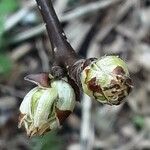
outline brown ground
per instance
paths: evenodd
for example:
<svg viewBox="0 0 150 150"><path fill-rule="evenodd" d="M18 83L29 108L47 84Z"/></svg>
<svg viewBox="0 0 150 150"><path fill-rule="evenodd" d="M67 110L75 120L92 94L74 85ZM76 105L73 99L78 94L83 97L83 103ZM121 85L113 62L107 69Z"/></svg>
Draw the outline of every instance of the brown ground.
<svg viewBox="0 0 150 150"><path fill-rule="evenodd" d="M127 61L130 73L134 83L134 87L133 91L123 104L116 106L101 105L93 100L91 111L90 110L91 118L89 124L92 132L87 131L86 143L83 143L82 137L80 141L80 129L83 118L81 116L82 108L82 104L77 104L75 111L68 119L62 128L58 131L58 135L54 135L47 138L48 148L37 146L36 150L65 149L74 150L78 150L81 142L83 147L93 147L90 149L101 150L150 150L150 0L101 0L97 1L93 0L54 0L56 1L55 5L66 34L74 49L82 56L95 57L93 56L99 57L104 55L115 54L120 56ZM49 70L49 63L48 59L52 60L52 58L47 51L51 48L46 33L43 29L42 20L34 2L32 7L29 3L33 0L21 0L19 7L14 13L15 15L20 11L26 8L30 9L27 16L26 14L14 25L12 25L10 30L5 32L5 45L0 52L0 54L4 51L11 61L11 71L6 74L0 74L0 150L24 150L33 149L33 145L31 145L31 139L28 139L23 130L17 128L18 111L19 105L25 95L34 85L23 80L25 75ZM63 141L62 148L55 147L58 143L58 137ZM40 143L40 139L35 139L36 145ZM20 16L14 16L12 22ZM9 20L10 14L6 20L7 22ZM54 137L56 141L50 142L52 141ZM51 148L51 143L54 147L54 148Z"/></svg>

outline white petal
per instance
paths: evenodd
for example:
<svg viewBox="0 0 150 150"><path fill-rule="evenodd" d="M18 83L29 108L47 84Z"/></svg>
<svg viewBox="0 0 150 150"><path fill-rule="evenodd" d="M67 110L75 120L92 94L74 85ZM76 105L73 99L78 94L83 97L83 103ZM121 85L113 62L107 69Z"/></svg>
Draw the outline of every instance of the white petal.
<svg viewBox="0 0 150 150"><path fill-rule="evenodd" d="M35 112L34 119L34 126L37 127L41 126L41 125L46 123L48 119L48 117L51 112L52 106L57 97L57 93L56 89L52 88L48 88L50 89L45 90L45 92L44 92L39 100L38 105Z"/></svg>
<svg viewBox="0 0 150 150"><path fill-rule="evenodd" d="M24 114L30 115L31 113L31 100L33 95L38 89L38 87L35 87L35 88L29 91L29 92L24 98L20 106L20 111L23 115Z"/></svg>
<svg viewBox="0 0 150 150"><path fill-rule="evenodd" d="M53 86L57 89L58 93L58 97L59 97L56 105L58 109L63 110L68 110L73 111L75 104L75 94L73 88L66 82L62 80L58 80L60 81L54 81L52 84L52 88Z"/></svg>

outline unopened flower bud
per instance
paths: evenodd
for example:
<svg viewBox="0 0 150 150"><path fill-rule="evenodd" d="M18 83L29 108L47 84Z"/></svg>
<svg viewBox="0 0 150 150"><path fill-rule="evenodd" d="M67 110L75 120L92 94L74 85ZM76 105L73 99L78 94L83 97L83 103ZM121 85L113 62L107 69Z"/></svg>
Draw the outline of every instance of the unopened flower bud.
<svg viewBox="0 0 150 150"><path fill-rule="evenodd" d="M43 135L44 133L54 129L58 128L70 114L73 110L75 105L75 95L74 91L70 85L66 82L63 80L54 80L53 82L52 80L50 87L46 88L41 88L43 87L38 86L31 90L25 97L21 104L20 109L19 127L24 126L29 136L39 135Z"/></svg>
<svg viewBox="0 0 150 150"><path fill-rule="evenodd" d="M128 69L126 64L123 60L116 56L106 56L99 59L97 59L91 62L90 65L86 66L82 72L81 75L81 80L83 91L88 95L103 103L107 103L111 105L116 105L120 104L123 99L129 94L133 86L132 85L131 78L130 80Z"/></svg>

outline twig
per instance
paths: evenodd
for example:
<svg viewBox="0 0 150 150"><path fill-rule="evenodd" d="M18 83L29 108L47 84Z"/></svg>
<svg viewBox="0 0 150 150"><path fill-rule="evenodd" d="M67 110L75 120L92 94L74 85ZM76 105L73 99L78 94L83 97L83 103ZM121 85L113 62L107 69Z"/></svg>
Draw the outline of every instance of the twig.
<svg viewBox="0 0 150 150"><path fill-rule="evenodd" d="M134 146L139 142L141 141L139 140L142 140L144 136L147 132L147 130L145 130L143 131L137 135L136 134L135 138L132 139L134 140L132 140L126 144L122 146L115 150L129 150L133 149Z"/></svg>
<svg viewBox="0 0 150 150"><path fill-rule="evenodd" d="M81 130L80 134L81 138L80 144L81 142L81 149L84 150L92 150L93 146L93 138L92 134L94 134L93 129L92 131L91 116L91 110L92 102L90 98L91 97L89 97L86 95L84 95L82 101L82 117Z"/></svg>
<svg viewBox="0 0 150 150"><path fill-rule="evenodd" d="M129 10L137 1L138 0L134 0L130 1L132 0L128 0L124 2L126 3L122 5L116 13L116 14L112 16L112 19L109 24L105 25L101 30L98 37L99 41L100 42L101 42L105 39L108 34L109 36L109 34L112 30L113 29L114 29L119 22L126 14Z"/></svg>
<svg viewBox="0 0 150 150"><path fill-rule="evenodd" d="M3 93L7 93L7 96L9 93L9 95L23 99L21 98L23 98L25 94L24 91L17 90L14 88L13 87L2 84L0 84L0 91Z"/></svg>
<svg viewBox="0 0 150 150"><path fill-rule="evenodd" d="M119 1L121 0L108 0L102 1L100 0L100 1L89 3L91 4L87 4L83 6L79 7L75 9L70 12L67 12L65 16L63 18L61 17L62 18L61 21L66 21L78 18L88 14L90 14L99 10L104 9L109 6L113 4L118 2Z"/></svg>
<svg viewBox="0 0 150 150"><path fill-rule="evenodd" d="M52 47L53 54L58 64L62 66L68 67L76 62L79 57L77 55L71 46L68 42L64 32L59 21L54 9L51 1L45 0L36 0L37 3L40 11L41 13L46 26L49 37ZM65 63L64 61L65 59Z"/></svg>
<svg viewBox="0 0 150 150"><path fill-rule="evenodd" d="M35 1L30 1L27 5L20 10L16 12L11 16L7 19L4 25L4 32L6 32L10 30L12 28L24 17L32 10L30 9L33 9L36 5ZM66 3L63 1L64 2L60 1L57 1L56 7L57 11L59 14L60 16L61 14L63 10L64 9L61 9L60 10L60 6L61 8L66 5L66 4L68 0L66 0Z"/></svg>
<svg viewBox="0 0 150 150"><path fill-rule="evenodd" d="M44 72L48 72L49 70L49 61L47 56L44 50L43 51L44 47L43 44L41 40L42 39L38 39L36 43L37 50L40 58L41 59L42 67Z"/></svg>
<svg viewBox="0 0 150 150"><path fill-rule="evenodd" d="M14 61L16 61L22 57L26 54L31 50L32 50L32 45L30 43L26 43L21 45L20 46L13 50L11 54L10 53L10 58Z"/></svg>
<svg viewBox="0 0 150 150"><path fill-rule="evenodd" d="M55 5L55 11L56 9L57 16L61 16L66 8L69 0L62 0L64 1L60 0L56 0Z"/></svg>
<svg viewBox="0 0 150 150"><path fill-rule="evenodd" d="M73 20L83 16L87 14L88 13L92 13L98 11L107 7L119 1L120 0L111 0L113 1L109 1L103 2L105 1L100 1L85 5L75 9L70 12L68 12L62 16L59 16L61 22L63 22ZM39 25L28 30L24 32L20 33L14 37L11 41L11 43L21 42L21 41L31 38L40 34L44 32L45 30L45 26L42 24ZM95 6L93 7L92 8L94 9L92 9L89 7L91 7L91 5ZM88 8L90 8L90 9L89 10ZM83 9L84 11L81 10Z"/></svg>
<svg viewBox="0 0 150 150"><path fill-rule="evenodd" d="M126 37L136 43L139 43L140 42L143 37L144 39L144 37L149 31L147 30L150 30L146 27L139 29L137 33L133 32L133 30L131 30L128 28L124 26L120 25L119 24L116 28L116 31L120 33L121 35Z"/></svg>
<svg viewBox="0 0 150 150"><path fill-rule="evenodd" d="M5 24L4 25L4 32L8 31L9 30L15 26L24 16L26 16L27 13L35 6L36 6L36 3L33 1L32 1L26 6L28 7L25 7L18 11L6 20Z"/></svg>
<svg viewBox="0 0 150 150"><path fill-rule="evenodd" d="M51 1L45 0L36 0L40 11L46 26L49 38L51 43L52 49L53 62L52 73L55 76L53 77L58 77L60 78L65 75L68 76L69 81L76 93L76 97L78 101L80 96L80 92L79 88L82 89L80 78L80 75L82 67L81 67L85 61L84 59L80 59L80 58L76 53L68 41L62 28L54 9Z"/></svg>
<svg viewBox="0 0 150 150"><path fill-rule="evenodd" d="M11 39L10 43L16 43L29 39L39 35L39 34L43 33L44 30L45 32L45 26L42 25L44 24L40 25L39 25L30 29L20 33L15 36Z"/></svg>

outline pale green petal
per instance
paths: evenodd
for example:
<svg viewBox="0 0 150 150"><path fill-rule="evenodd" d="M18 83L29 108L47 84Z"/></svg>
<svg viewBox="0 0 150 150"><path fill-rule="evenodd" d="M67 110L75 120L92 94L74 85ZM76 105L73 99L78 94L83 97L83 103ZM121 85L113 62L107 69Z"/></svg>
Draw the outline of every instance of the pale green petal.
<svg viewBox="0 0 150 150"><path fill-rule="evenodd" d="M51 113L51 109L53 104L57 97L57 93L56 89L52 88L48 88L48 89L44 91L44 92L39 100L38 105L35 112L34 117L34 125L35 127L39 127L42 124L46 123L48 119L49 114Z"/></svg>
<svg viewBox="0 0 150 150"><path fill-rule="evenodd" d="M100 59L96 60L96 65L102 69L104 73L105 72L107 74L112 72L116 67L117 66L119 66L123 68L127 76L129 75L128 69L126 64L123 60L116 56L105 56Z"/></svg>
<svg viewBox="0 0 150 150"><path fill-rule="evenodd" d="M32 115L31 114L31 102L33 94L38 90L38 87L35 87L35 88L29 91L29 92L24 98L20 106L20 109L19 109L22 114Z"/></svg>
<svg viewBox="0 0 150 150"><path fill-rule="evenodd" d="M32 102L30 103L32 103L31 107L31 111L32 115L34 115L39 102L39 100L44 92L45 92L45 89L39 87L37 91L33 94L32 98Z"/></svg>
<svg viewBox="0 0 150 150"><path fill-rule="evenodd" d="M69 85L70 84L62 80L57 80L59 81L55 81L52 83L52 87L55 87L57 90L58 94L58 98L56 106L59 110L68 110L73 111L75 104L75 94L73 88Z"/></svg>

